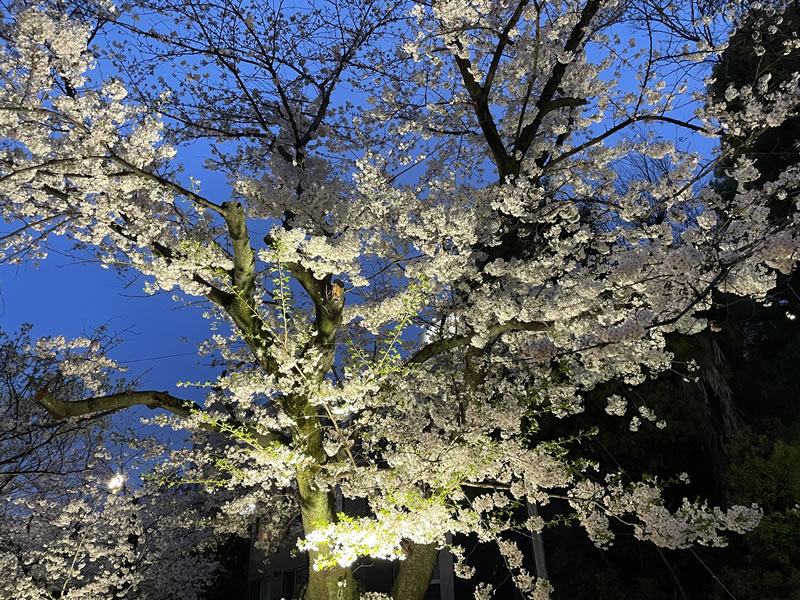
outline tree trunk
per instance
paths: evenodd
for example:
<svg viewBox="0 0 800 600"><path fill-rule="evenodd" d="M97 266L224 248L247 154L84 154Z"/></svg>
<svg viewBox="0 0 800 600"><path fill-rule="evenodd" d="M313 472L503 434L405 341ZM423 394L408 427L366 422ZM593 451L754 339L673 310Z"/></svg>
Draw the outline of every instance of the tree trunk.
<svg viewBox="0 0 800 600"><path fill-rule="evenodd" d="M312 463L301 470L296 475L303 528L306 535L318 526L336 522L335 498L332 491L319 489L314 478L328 461L322 446L322 431L315 408L303 397L294 397L287 401L285 408L297 421L297 425L292 432L295 444L313 459ZM313 566L320 552L309 551L309 581L303 600L358 600L359 594L351 568L330 568L320 571L314 570Z"/></svg>
<svg viewBox="0 0 800 600"><path fill-rule="evenodd" d="M309 555L309 578L308 585L304 598L306 600L357 600L359 596L358 589L351 568L331 568L320 571L314 570L313 566L319 553L311 551ZM303 527L306 534L313 530L315 525L334 522L336 518L332 493L316 489L313 479L313 474L303 472L298 474L297 478Z"/></svg>
<svg viewBox="0 0 800 600"><path fill-rule="evenodd" d="M409 548L407 557L400 564L400 570L392 591L392 599L397 600L423 600L436 565L439 551L435 544L417 544L409 541Z"/></svg>

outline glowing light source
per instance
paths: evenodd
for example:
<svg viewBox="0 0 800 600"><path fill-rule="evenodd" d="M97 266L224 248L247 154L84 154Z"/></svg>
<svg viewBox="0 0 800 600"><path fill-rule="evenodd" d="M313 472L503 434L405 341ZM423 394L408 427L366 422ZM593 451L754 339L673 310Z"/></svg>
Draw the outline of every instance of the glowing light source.
<svg viewBox="0 0 800 600"><path fill-rule="evenodd" d="M122 473L118 472L107 482L107 486L110 491L115 492L119 491L124 486L125 478Z"/></svg>

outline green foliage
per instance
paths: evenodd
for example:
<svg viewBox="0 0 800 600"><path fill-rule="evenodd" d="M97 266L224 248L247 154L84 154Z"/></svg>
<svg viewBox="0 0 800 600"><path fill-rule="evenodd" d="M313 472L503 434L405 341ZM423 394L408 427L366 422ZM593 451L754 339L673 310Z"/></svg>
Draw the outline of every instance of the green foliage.
<svg viewBox="0 0 800 600"><path fill-rule="evenodd" d="M729 457L729 465L726 478L730 491L730 499L731 503L757 502L767 510L781 510L792 507L800 502L800 444L771 439L767 436L759 434L747 427L740 431L728 449Z"/></svg>
<svg viewBox="0 0 800 600"><path fill-rule="evenodd" d="M282 326L284 348L288 349L289 344L288 337L290 325L292 321L292 310L293 300L290 285L290 274L281 256L286 252L279 238L272 241L273 252L272 262L269 267L272 283L271 295L275 306L275 314Z"/></svg>
<svg viewBox="0 0 800 600"><path fill-rule="evenodd" d="M400 351L403 344L402 336L413 323L428 299L429 283L424 277L416 281L410 282L401 300L401 306L393 321L381 337L382 347L370 353L360 344L351 339L346 342L347 353L345 362L347 370L370 372L377 378L382 378L392 373L398 373L409 367L404 366L404 360Z"/></svg>
<svg viewBox="0 0 800 600"><path fill-rule="evenodd" d="M760 600L766 598L777 598L792 600L800 598L800 563L796 560L797 550L800 546L800 444L771 439L748 428L743 428L730 445L730 462L726 478L729 485L732 502L758 502L766 511L760 527L740 539L736 539L727 552L720 575L739 600Z"/></svg>

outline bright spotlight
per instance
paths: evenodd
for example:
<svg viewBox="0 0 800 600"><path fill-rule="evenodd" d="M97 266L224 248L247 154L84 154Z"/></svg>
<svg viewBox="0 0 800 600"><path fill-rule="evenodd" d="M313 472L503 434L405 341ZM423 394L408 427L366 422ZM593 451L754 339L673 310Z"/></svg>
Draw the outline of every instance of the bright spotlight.
<svg viewBox="0 0 800 600"><path fill-rule="evenodd" d="M107 483L107 486L110 491L115 492L119 491L124 485L125 479L122 473L117 472Z"/></svg>

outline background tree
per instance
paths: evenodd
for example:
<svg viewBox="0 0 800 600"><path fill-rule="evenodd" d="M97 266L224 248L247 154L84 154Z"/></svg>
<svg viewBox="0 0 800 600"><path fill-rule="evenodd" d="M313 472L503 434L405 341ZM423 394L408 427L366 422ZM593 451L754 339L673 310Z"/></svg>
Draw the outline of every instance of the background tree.
<svg viewBox="0 0 800 600"><path fill-rule="evenodd" d="M37 348L30 336L31 325L26 325L11 337L0 329L0 372L3 378L0 390L0 492L6 497L17 497L53 493L52 482L56 477L66 485L92 468L94 448L103 447L104 420L96 416L70 422L56 421L34 399L43 382L48 382L55 396L66 400L87 394L80 373L73 373L60 369L55 349L60 343L56 340L39 340ZM91 354L105 354L113 341L101 330L95 337L74 343L66 358L74 364L77 355L88 361L92 360ZM100 386L92 389L104 389L106 383L101 380L94 382ZM93 347L88 357L81 351Z"/></svg>
<svg viewBox="0 0 800 600"><path fill-rule="evenodd" d="M138 589L142 598L195 598L214 573L214 562L196 554L195 547L207 537L203 530L189 531L174 524L175 515L188 516L195 498L189 495L161 494L156 503L151 489L124 490L124 482L115 471L158 449L154 443L138 443L131 453L127 437L110 424L109 416L103 412L66 420L53 418L36 400L44 381L51 397L58 401L124 389L122 382L113 382L111 367L119 368L104 355L119 341L102 329L87 337L68 342L62 338L31 339L28 324L12 336L0 331L0 488L2 492L0 544L0 598L75 598L124 596L132 589Z"/></svg>
<svg viewBox="0 0 800 600"><path fill-rule="evenodd" d="M796 222L769 220L768 197L780 188L796 203L797 169L791 165L760 188L746 187L759 176L752 161L740 158L729 171L740 186L732 197L698 186L717 163L654 134L632 141L619 135L637 125L670 126L688 134L756 136L794 114L798 95L798 77L738 93L748 101L743 114L688 88L692 76L715 51L706 34L714 19L690 24L704 35L660 35L622 43L634 16L617 0L523 1L471 5L456 0L417 5L327 2L298 7L240 3L139 3L119 11L111 6L10 7L3 23L0 198L11 232L3 238L6 260L42 258L50 236L63 236L104 265L142 273L149 291L171 291L205 300L213 330L201 351L214 354L225 369L202 387L209 391L202 406L156 390L129 390L65 402L43 383L37 398L53 417L64 419L140 405L172 413L154 420L193 431L192 448L179 448L151 474L152 485L202 482L218 490L209 496L210 527L223 534L242 530L255 514L280 522L301 513L310 570L307 598L358 598L351 565L362 555L403 560L391 595L397 600L422 598L447 533L461 533L497 543L522 594L542 597L550 587L526 570L512 532L540 530L540 519L514 520L513 505L561 499L599 547L615 539L609 519L624 523L637 538L670 548L722 543L719 530L747 531L759 520L759 510L735 505L725 512L685 498L663 498L657 482L596 473L595 461L569 455L568 448L587 431L551 438L543 428L545 414L564 418L583 411L583 394L612 379L633 385L671 366L664 335L702 332L717 289L763 300L780 273L789 274L797 255ZM172 160L183 143L195 150L201 141L208 147L208 167L227 176L231 199L211 197ZM635 155L669 159L670 169L655 182L643 178L617 186L618 162ZM355 519L335 513L335 490L348 498L367 497L373 514ZM425 325L428 338L416 348L404 341L412 324ZM95 53L117 77L90 79ZM628 428L660 419L641 409ZM622 413L614 395L606 399L610 413ZM462 576L471 569L454 546ZM492 591L482 583L475 593L486 598Z"/></svg>
<svg viewBox="0 0 800 600"><path fill-rule="evenodd" d="M667 345L674 353L673 372L635 387L614 384L593 391L598 395L617 393L630 404L647 406L666 419L671 427L626 438L610 423L601 426L599 438L587 440L582 453L602 457L622 466L632 478L644 473L667 477L685 468L691 476L691 492L723 504L757 502L766 510L760 529L734 541L725 550L695 550L695 555L645 549L622 538L615 548L599 554L576 536L549 530L545 535L552 558L551 576L558 590L567 597L661 598L686 597L740 598L793 597L797 574L788 558L797 537L797 482L800 475L796 461L797 422L793 396L799 384L794 366L797 362L797 301L793 274L779 279L767 305L718 293L711 316L715 327L691 336L672 334ZM765 75L777 81L790 79L797 66L797 50L793 44L798 8L794 3L781 10L770 4L750 11L742 4L729 45L714 68L710 92L717 101L725 101L744 85L755 89ZM761 176L747 186L758 188L797 162L797 120L796 116L756 137L722 136L721 141L728 153L716 169L712 186L730 199L737 193L738 182L725 174L741 155L755 159ZM778 194L769 201L772 222L794 218L794 207ZM636 163L637 172L665 173L661 162ZM578 416L582 423L601 422L602 414ZM700 369L690 373L685 367L693 361ZM734 98L730 105L741 111L745 107Z"/></svg>

